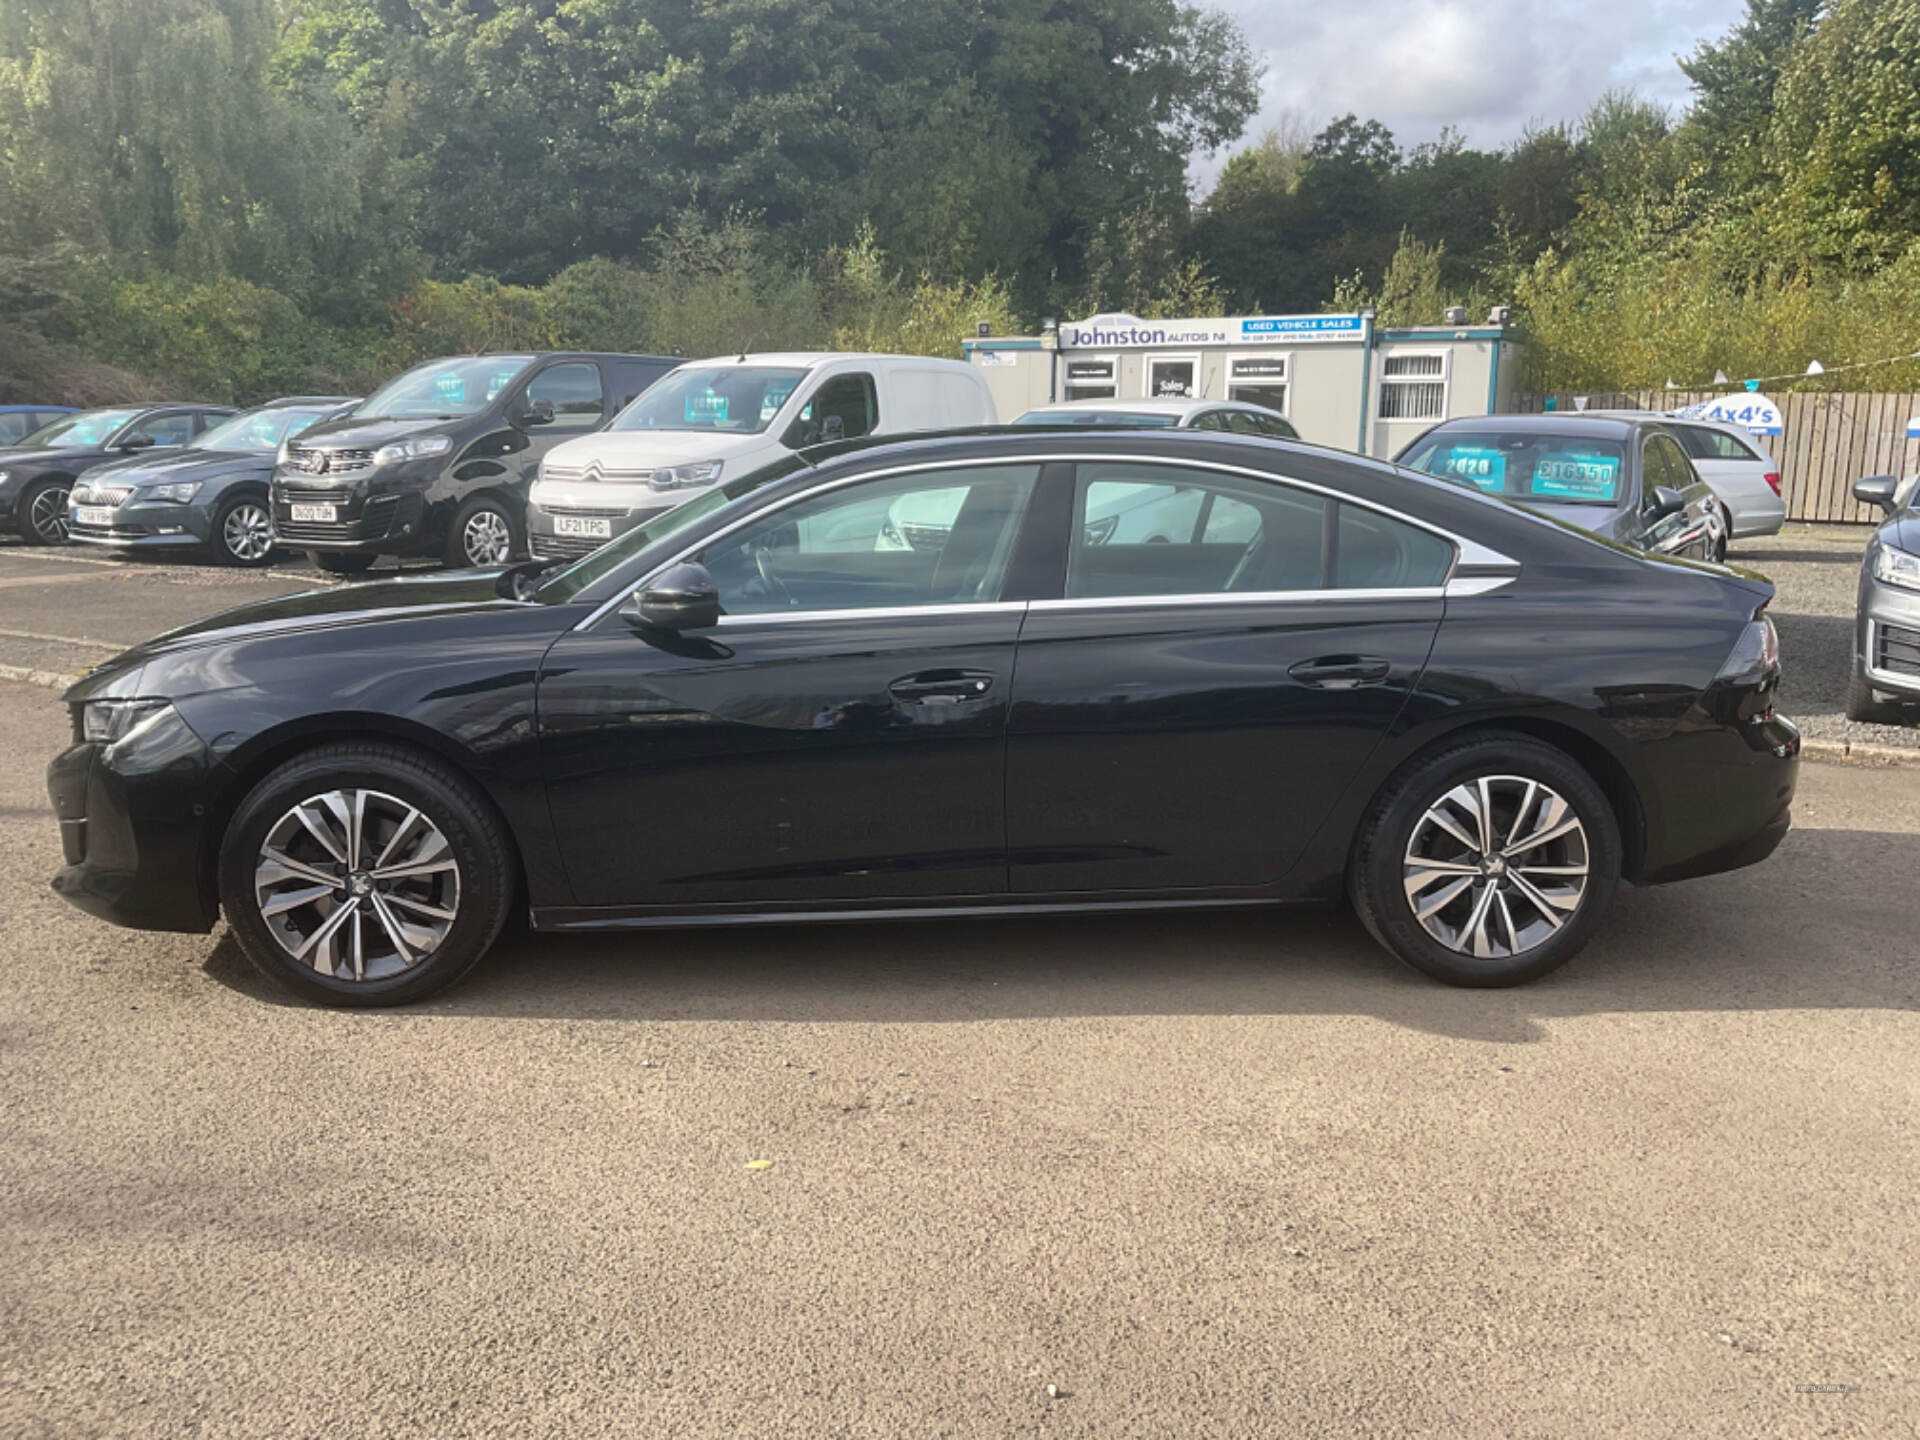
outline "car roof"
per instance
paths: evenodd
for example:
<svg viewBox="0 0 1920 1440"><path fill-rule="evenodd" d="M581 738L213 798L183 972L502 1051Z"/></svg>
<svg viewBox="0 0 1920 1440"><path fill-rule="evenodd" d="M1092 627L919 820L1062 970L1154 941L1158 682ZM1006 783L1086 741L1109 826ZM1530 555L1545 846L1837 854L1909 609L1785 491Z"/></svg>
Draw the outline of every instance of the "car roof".
<svg viewBox="0 0 1920 1440"><path fill-rule="evenodd" d="M672 365L682 364L686 357L636 352L603 352L567 350L510 349L499 351L479 351L443 355L429 358L406 368L410 369L451 359L476 359L503 356L527 356L530 360L561 359L616 360L634 360L657 361Z"/></svg>
<svg viewBox="0 0 1920 1440"><path fill-rule="evenodd" d="M1550 412L1542 413L1452 417L1438 422L1428 431L1496 428L1512 432L1571 433L1587 432L1616 437L1629 433L1636 423L1663 424L1667 418L1649 413L1636 413L1632 419L1611 414L1594 412Z"/></svg>
<svg viewBox="0 0 1920 1440"><path fill-rule="evenodd" d="M76 407L52 404L0 404L0 413L41 412L78 413Z"/></svg>
<svg viewBox="0 0 1920 1440"><path fill-rule="evenodd" d="M1749 439L1752 434L1746 427L1734 422L1712 417L1689 417L1658 412L1617 409L1581 412L1607 418L1644 421L1665 424L1702 426L1721 430Z"/></svg>
<svg viewBox="0 0 1920 1440"><path fill-rule="evenodd" d="M749 352L703 357L689 357L675 361L677 365L767 365L797 368L808 368L834 361L863 362L911 362L943 369L972 370L976 368L963 361L945 358L884 352L799 351L775 352Z"/></svg>
<svg viewBox="0 0 1920 1440"><path fill-rule="evenodd" d="M260 402L252 408L257 409L277 408L298 405L340 405L355 403L364 398L359 396L333 395L325 396L309 395L311 396L281 396Z"/></svg>
<svg viewBox="0 0 1920 1440"><path fill-rule="evenodd" d="M1032 407L1024 413L1089 410L1109 410L1184 416L1208 409L1225 408L1285 418L1280 412L1244 401L1200 398L1150 398L1130 399L1109 398L1062 401Z"/></svg>

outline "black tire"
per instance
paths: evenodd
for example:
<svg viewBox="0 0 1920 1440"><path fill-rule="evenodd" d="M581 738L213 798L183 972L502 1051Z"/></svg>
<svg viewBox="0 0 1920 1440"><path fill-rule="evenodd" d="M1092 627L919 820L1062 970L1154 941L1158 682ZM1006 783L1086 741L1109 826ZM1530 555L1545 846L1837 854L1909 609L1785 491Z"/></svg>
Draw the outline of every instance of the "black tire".
<svg viewBox="0 0 1920 1440"><path fill-rule="evenodd" d="M1723 506L1719 514L1722 521L1722 531L1714 544L1711 558L1717 563L1726 564L1731 537L1732 521L1730 513Z"/></svg>
<svg viewBox="0 0 1920 1440"><path fill-rule="evenodd" d="M16 519L19 536L29 545L50 546L68 543L67 518L67 501L73 482L66 478L48 478L30 484L23 491L18 502Z"/></svg>
<svg viewBox="0 0 1920 1440"><path fill-rule="evenodd" d="M216 508L211 518L209 547L216 561L223 565L242 568L258 568L271 563L274 550L270 504L264 493L242 492L225 497Z"/></svg>
<svg viewBox="0 0 1920 1440"><path fill-rule="evenodd" d="M1444 742L1410 764L1384 786L1358 832L1348 876L1349 896L1362 922L1382 945L1411 966L1444 983L1475 988L1523 984L1556 969L1578 953L1600 923L1618 885L1622 856L1618 823L1609 801L1586 770L1562 751L1526 735L1487 732ZM1580 822L1587 871L1584 892L1556 928L1538 907L1525 904L1503 857L1493 879L1471 880L1459 903L1471 909L1490 882L1502 893L1491 901L1539 929L1546 938L1524 945L1510 920L1507 928L1509 953L1482 958L1445 944L1424 927L1408 898L1406 868L1410 844L1428 811L1458 786L1495 775L1543 785L1563 799ZM1539 864L1556 859L1545 847L1525 852ZM1508 826L1503 815L1495 823L1495 853L1500 853L1499 832ZM1551 846L1571 846L1572 840L1551 842ZM1426 892L1438 899L1440 888Z"/></svg>
<svg viewBox="0 0 1920 1440"><path fill-rule="evenodd" d="M487 802L469 782L434 757L391 743L372 741L322 745L283 764L256 785L240 805L226 829L219 860L219 890L228 925L249 961L268 978L318 1003L348 1007L382 1007L415 1002L459 980L483 957L501 931L516 892L517 873L506 831ZM294 807L331 791L371 790L414 809L445 838L447 855L457 862L451 920L436 946L394 973L360 979L319 969L296 958L262 914L254 888L263 845ZM370 897L363 917L375 948L395 949L386 940ZM304 914L322 925L328 912L293 910L287 922L297 931ZM347 897L348 878L341 878L341 889L324 902L332 906Z"/></svg>
<svg viewBox="0 0 1920 1440"><path fill-rule="evenodd" d="M1899 705L1879 700L1867 679L1860 657L1856 653L1852 659L1849 688L1845 709L1846 718L1854 722L1890 725L1904 724L1905 717Z"/></svg>
<svg viewBox="0 0 1920 1440"><path fill-rule="evenodd" d="M471 498L459 507L449 525L442 558L449 569L489 568L510 563L525 554L525 541L522 517L498 497L482 495Z"/></svg>
<svg viewBox="0 0 1920 1440"><path fill-rule="evenodd" d="M309 550L306 554L309 562L326 573L338 575L355 575L365 573L376 563L377 555L360 552L330 552Z"/></svg>

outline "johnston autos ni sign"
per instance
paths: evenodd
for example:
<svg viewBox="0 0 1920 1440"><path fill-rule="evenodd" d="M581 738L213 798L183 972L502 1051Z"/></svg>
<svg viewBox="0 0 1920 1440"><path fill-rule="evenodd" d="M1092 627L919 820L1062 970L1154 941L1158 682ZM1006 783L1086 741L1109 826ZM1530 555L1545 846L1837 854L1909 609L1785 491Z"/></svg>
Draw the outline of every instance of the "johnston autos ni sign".
<svg viewBox="0 0 1920 1440"><path fill-rule="evenodd" d="M1359 314L1320 314L1316 315L1147 321L1124 315L1100 315L1086 321L1061 324L1058 341L1063 349L1156 347L1174 345L1294 344L1327 341L1355 341L1363 338L1365 321Z"/></svg>

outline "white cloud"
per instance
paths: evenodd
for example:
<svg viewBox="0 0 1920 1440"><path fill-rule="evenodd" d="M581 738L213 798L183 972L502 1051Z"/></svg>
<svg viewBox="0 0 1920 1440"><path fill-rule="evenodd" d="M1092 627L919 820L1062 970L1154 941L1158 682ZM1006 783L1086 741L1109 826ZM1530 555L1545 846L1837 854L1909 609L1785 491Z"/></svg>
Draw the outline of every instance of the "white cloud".
<svg viewBox="0 0 1920 1440"><path fill-rule="evenodd" d="M1445 124L1459 127L1472 145L1491 147L1516 139L1530 124L1575 120L1608 89L1631 87L1679 112L1690 93L1674 58L1733 27L1743 16L1740 0L1366 0L1202 0L1234 16L1265 63L1262 110L1247 127L1250 140L1288 111L1305 117L1314 130L1345 112L1383 121L1405 148L1435 137ZM1224 162L1226 152L1195 164L1197 177L1209 181Z"/></svg>

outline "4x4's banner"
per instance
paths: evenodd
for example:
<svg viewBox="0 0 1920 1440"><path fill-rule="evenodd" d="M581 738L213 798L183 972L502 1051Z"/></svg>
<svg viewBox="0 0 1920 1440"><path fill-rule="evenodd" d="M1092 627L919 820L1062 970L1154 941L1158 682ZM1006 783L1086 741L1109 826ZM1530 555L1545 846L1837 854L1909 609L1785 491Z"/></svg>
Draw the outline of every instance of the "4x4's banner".
<svg viewBox="0 0 1920 1440"><path fill-rule="evenodd" d="M1766 396L1756 393L1742 393L1718 397L1710 401L1669 412L1674 418L1710 420L1745 427L1750 433L1764 435L1780 435L1785 433L1781 408Z"/></svg>

